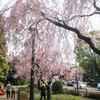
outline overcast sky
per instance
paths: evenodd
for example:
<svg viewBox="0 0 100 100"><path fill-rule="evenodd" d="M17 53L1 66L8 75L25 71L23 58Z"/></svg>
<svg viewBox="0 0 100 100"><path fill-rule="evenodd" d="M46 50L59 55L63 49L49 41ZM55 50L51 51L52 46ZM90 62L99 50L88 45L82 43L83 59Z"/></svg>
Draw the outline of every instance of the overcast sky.
<svg viewBox="0 0 100 100"><path fill-rule="evenodd" d="M6 4L10 1L12 0L0 0L3 6L4 5Z"/></svg>

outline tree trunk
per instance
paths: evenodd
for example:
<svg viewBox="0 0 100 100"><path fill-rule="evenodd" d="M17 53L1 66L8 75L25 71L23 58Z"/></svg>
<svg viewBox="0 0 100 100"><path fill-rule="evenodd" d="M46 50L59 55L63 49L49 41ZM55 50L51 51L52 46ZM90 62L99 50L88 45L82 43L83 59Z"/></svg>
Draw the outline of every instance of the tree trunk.
<svg viewBox="0 0 100 100"><path fill-rule="evenodd" d="M47 89L47 100L51 100L51 87L50 86L51 82L48 82Z"/></svg>
<svg viewBox="0 0 100 100"><path fill-rule="evenodd" d="M30 100L34 100L34 77L33 79L34 75L34 72L32 68L31 69L31 77L30 90Z"/></svg>
<svg viewBox="0 0 100 100"><path fill-rule="evenodd" d="M47 100L50 100L51 98L51 92L50 85L47 85Z"/></svg>
<svg viewBox="0 0 100 100"><path fill-rule="evenodd" d="M41 86L40 85L40 80L38 80L38 89L39 91Z"/></svg>

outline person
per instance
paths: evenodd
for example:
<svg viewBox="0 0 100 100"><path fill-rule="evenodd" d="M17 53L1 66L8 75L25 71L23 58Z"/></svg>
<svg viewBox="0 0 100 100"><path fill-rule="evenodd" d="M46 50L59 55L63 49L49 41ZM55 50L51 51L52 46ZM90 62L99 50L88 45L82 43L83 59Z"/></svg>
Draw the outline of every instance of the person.
<svg viewBox="0 0 100 100"><path fill-rule="evenodd" d="M46 100L46 89L45 84L42 83L42 87L40 88L41 92L41 95L40 100L42 100L42 97L44 97L44 100Z"/></svg>
<svg viewBox="0 0 100 100"><path fill-rule="evenodd" d="M0 93L0 95L4 95L4 91L3 86L2 84L0 87L1 88Z"/></svg>
<svg viewBox="0 0 100 100"><path fill-rule="evenodd" d="M9 81L8 84L7 83L6 87L7 99L11 98L10 97L10 91L11 85Z"/></svg>
<svg viewBox="0 0 100 100"><path fill-rule="evenodd" d="M12 87L11 96L12 99L15 99L15 87Z"/></svg>

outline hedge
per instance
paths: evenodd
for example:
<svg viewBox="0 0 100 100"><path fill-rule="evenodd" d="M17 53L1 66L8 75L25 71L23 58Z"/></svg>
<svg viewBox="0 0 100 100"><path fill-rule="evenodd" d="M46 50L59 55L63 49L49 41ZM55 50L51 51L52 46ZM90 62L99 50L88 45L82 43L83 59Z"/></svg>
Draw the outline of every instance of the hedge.
<svg viewBox="0 0 100 100"><path fill-rule="evenodd" d="M29 100L28 95L26 88L20 88L18 91L18 100Z"/></svg>

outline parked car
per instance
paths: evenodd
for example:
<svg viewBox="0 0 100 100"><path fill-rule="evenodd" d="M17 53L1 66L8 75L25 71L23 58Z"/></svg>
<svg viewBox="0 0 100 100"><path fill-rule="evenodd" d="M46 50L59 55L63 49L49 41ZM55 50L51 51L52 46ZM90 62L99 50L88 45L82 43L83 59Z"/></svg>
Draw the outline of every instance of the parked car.
<svg viewBox="0 0 100 100"><path fill-rule="evenodd" d="M86 84L85 84L81 82L78 83L78 88L81 89L87 89L87 88ZM75 83L74 86L75 90L77 87L77 83Z"/></svg>
<svg viewBox="0 0 100 100"><path fill-rule="evenodd" d="M99 82L94 82L90 85L93 87L97 87L98 83Z"/></svg>
<svg viewBox="0 0 100 100"><path fill-rule="evenodd" d="M64 86L65 83L65 80L61 80L61 82Z"/></svg>
<svg viewBox="0 0 100 100"><path fill-rule="evenodd" d="M98 83L97 87L100 92L100 83Z"/></svg>
<svg viewBox="0 0 100 100"><path fill-rule="evenodd" d="M68 81L67 86L74 86L74 81Z"/></svg>
<svg viewBox="0 0 100 100"><path fill-rule="evenodd" d="M63 85L67 85L67 82L65 80L61 80L61 82Z"/></svg>

